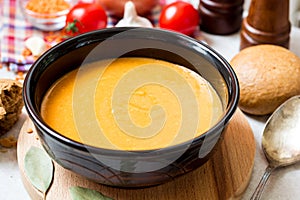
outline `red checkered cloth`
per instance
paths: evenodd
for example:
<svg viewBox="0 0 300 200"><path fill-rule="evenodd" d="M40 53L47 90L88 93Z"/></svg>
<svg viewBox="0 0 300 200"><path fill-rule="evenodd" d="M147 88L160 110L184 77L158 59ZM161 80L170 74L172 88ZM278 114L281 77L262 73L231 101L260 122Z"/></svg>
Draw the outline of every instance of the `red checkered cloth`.
<svg viewBox="0 0 300 200"><path fill-rule="evenodd" d="M24 56L23 53L25 49L25 40L31 36L35 35L40 36L44 38L48 35L54 32L44 32L35 28L29 23L25 19L21 11L17 0L0 0L0 59L0 63L4 64L8 66L10 70L18 72L19 71L27 71L35 60L34 56ZM159 7L153 10L153 17L152 21L157 24L157 19L160 12L160 8ZM108 22L108 27L113 26L116 22L116 20L109 17ZM53 46L56 42L52 42L49 46Z"/></svg>
<svg viewBox="0 0 300 200"><path fill-rule="evenodd" d="M25 48L24 44L24 40L29 36L34 34L41 35L41 32L36 30L29 24L25 21L20 10L16 0L2 0L0 7L1 11L0 38L0 62L8 65L11 69L16 71L20 70L24 70L32 64L34 60L32 57L26 57L22 56L22 52ZM17 69L19 65L20 69Z"/></svg>

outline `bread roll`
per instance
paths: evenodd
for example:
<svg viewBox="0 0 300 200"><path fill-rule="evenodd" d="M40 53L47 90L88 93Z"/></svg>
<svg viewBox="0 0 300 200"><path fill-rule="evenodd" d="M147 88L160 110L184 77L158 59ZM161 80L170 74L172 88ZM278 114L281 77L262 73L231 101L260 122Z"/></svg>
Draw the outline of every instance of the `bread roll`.
<svg viewBox="0 0 300 200"><path fill-rule="evenodd" d="M230 63L233 67L239 80L240 86L240 98L239 105L240 109L247 113L255 115L263 115L272 113L277 107L290 97L296 95L300 94L300 58L287 49L274 45L268 45L259 45L246 48L241 51L232 59Z"/></svg>
<svg viewBox="0 0 300 200"><path fill-rule="evenodd" d="M12 128L11 127L15 124L18 119L23 107L22 90L22 84L16 81L7 79L0 79L0 135L2 135Z"/></svg>

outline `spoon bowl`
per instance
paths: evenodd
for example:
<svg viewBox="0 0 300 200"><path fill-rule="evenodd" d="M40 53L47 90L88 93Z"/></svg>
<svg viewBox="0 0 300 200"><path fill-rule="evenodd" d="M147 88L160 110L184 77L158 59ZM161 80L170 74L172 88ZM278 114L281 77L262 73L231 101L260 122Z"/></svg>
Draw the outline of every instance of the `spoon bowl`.
<svg viewBox="0 0 300 200"><path fill-rule="evenodd" d="M300 160L300 96L294 96L289 99L279 106L269 118L266 123L263 133L262 141L262 145L263 151L269 163L262 178L261 178L260 182L252 196L251 199L260 199L265 185L269 177L273 171L277 168L294 164Z"/></svg>

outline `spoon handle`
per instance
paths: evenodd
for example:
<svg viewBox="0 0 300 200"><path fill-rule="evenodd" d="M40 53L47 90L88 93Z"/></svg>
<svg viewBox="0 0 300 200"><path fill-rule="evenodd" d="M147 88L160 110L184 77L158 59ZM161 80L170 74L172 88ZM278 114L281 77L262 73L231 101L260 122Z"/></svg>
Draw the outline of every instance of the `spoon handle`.
<svg viewBox="0 0 300 200"><path fill-rule="evenodd" d="M258 200L260 199L265 186L271 174L275 168L276 167L273 167L269 165L265 170L265 171L259 183L250 199L251 200Z"/></svg>

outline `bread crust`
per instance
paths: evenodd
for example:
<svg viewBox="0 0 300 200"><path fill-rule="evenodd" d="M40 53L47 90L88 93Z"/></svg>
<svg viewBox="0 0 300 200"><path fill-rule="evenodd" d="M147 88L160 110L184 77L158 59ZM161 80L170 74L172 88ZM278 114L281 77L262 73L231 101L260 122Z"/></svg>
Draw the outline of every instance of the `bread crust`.
<svg viewBox="0 0 300 200"><path fill-rule="evenodd" d="M0 135L2 135L12 128L11 127L17 122L17 121L22 111L23 106L22 91L22 84L17 81L8 79L0 79Z"/></svg>
<svg viewBox="0 0 300 200"><path fill-rule="evenodd" d="M240 109L247 113L255 115L264 115L272 113L277 107L290 97L300 94L300 58L290 51L282 47L274 45L258 45L250 47L244 49L234 56L230 63L233 67L237 75L240 85L240 98L239 105Z"/></svg>

